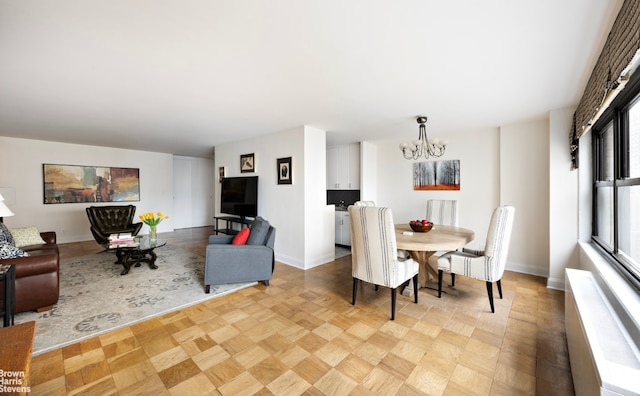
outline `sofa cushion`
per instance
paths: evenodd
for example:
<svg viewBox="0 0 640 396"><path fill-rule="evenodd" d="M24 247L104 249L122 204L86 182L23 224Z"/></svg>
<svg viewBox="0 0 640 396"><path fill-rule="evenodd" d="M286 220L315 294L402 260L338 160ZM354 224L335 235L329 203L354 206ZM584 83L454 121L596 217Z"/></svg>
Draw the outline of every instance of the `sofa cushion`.
<svg viewBox="0 0 640 396"><path fill-rule="evenodd" d="M23 250L10 244L6 243L2 243L0 246L0 259L8 259L20 257L25 257L30 255Z"/></svg>
<svg viewBox="0 0 640 396"><path fill-rule="evenodd" d="M10 245L14 245L14 241L11 233L10 232L2 222L0 222L0 244L6 243Z"/></svg>
<svg viewBox="0 0 640 396"><path fill-rule="evenodd" d="M247 245L264 245L267 234L269 230L270 224L269 222L258 216L253 222L250 227L251 231L249 237L247 241Z"/></svg>
<svg viewBox="0 0 640 396"><path fill-rule="evenodd" d="M44 244L46 243L42 238L36 226L31 226L29 227L11 228L9 230L14 240L14 246L21 248L27 246Z"/></svg>
<svg viewBox="0 0 640 396"><path fill-rule="evenodd" d="M235 235L232 241L233 246L234 245L245 245L250 235L250 229L247 227L245 227Z"/></svg>

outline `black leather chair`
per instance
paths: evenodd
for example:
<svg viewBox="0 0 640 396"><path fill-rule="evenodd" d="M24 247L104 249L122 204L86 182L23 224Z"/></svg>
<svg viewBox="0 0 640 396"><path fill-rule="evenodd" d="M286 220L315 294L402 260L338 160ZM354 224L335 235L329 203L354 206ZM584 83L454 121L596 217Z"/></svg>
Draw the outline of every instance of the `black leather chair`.
<svg viewBox="0 0 640 396"><path fill-rule="evenodd" d="M124 206L92 206L85 208L91 225L90 229L96 241L100 244L104 244L108 243L108 238L110 234L119 233L130 233L135 236L140 230L143 224L143 222L133 223L136 207L133 205L128 205Z"/></svg>

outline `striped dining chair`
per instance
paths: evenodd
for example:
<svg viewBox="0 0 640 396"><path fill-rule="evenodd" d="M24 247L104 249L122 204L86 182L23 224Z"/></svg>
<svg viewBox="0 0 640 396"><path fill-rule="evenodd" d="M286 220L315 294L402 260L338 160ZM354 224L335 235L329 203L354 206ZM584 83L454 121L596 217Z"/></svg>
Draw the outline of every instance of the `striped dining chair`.
<svg viewBox="0 0 640 396"><path fill-rule="evenodd" d="M493 282L497 283L499 295L502 300L501 279L505 269L515 214L515 208L511 206L500 206L494 210L491 218L484 250L473 250L464 248L460 251L449 252L439 257L433 256L429 258L429 264L437 264L438 272L438 297L441 298L443 272L453 273L485 281L492 314L495 313L493 297Z"/></svg>
<svg viewBox="0 0 640 396"><path fill-rule="evenodd" d="M458 227L458 200L428 200L426 210L426 219L437 225L438 224Z"/></svg>
<svg viewBox="0 0 640 396"><path fill-rule="evenodd" d="M352 304L355 305L358 284L359 280L376 285L376 291L380 285L391 289L391 320L395 320L396 291L398 287L413 279L414 295L414 303L418 302L417 278L418 274L418 263L410 258L398 258L394 224L391 209L385 207L357 206L348 207L350 217L351 233L352 269L353 283Z"/></svg>
<svg viewBox="0 0 640 396"><path fill-rule="evenodd" d="M426 219L436 224L458 227L458 200L428 200L426 210ZM451 273L451 287L455 287L455 274ZM445 251L438 251L433 254L436 256L440 256L445 253L448 253Z"/></svg>

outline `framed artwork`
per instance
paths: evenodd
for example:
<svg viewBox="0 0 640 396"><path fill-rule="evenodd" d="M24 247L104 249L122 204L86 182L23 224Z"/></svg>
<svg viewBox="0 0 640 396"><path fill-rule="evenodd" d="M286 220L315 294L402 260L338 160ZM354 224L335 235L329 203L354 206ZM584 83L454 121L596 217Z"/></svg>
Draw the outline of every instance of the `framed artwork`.
<svg viewBox="0 0 640 396"><path fill-rule="evenodd" d="M255 160L254 153L250 153L252 154L244 154L240 156L240 169L241 173L248 173L255 172Z"/></svg>
<svg viewBox="0 0 640 396"><path fill-rule="evenodd" d="M447 160L445 161L432 161L413 163L413 180L414 190L460 190L460 160Z"/></svg>
<svg viewBox="0 0 640 396"><path fill-rule="evenodd" d="M219 183L222 183L222 181L225 176L225 167L219 167Z"/></svg>
<svg viewBox="0 0 640 396"><path fill-rule="evenodd" d="M292 157L288 157L282 158L277 159L278 184L292 184Z"/></svg>
<svg viewBox="0 0 640 396"><path fill-rule="evenodd" d="M140 200L139 169L135 168L104 167L71 165L43 164L43 204L99 202L128 202Z"/></svg>

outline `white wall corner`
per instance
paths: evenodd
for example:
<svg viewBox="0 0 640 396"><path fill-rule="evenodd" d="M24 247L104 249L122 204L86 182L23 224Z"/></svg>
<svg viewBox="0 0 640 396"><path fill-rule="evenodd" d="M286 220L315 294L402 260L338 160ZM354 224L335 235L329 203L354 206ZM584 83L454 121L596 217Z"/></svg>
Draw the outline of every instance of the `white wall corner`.
<svg viewBox="0 0 640 396"><path fill-rule="evenodd" d="M547 281L547 288L548 288L561 291L565 291L565 279L563 278L548 278Z"/></svg>

